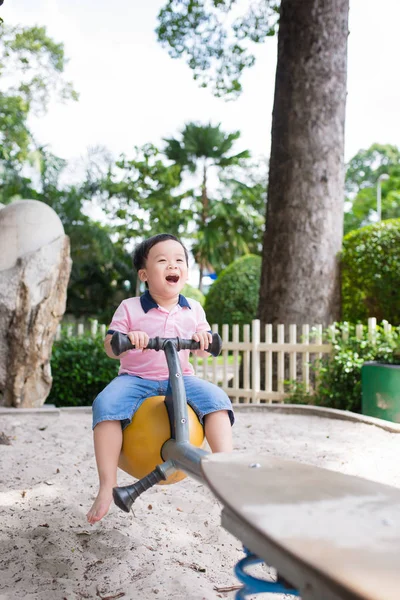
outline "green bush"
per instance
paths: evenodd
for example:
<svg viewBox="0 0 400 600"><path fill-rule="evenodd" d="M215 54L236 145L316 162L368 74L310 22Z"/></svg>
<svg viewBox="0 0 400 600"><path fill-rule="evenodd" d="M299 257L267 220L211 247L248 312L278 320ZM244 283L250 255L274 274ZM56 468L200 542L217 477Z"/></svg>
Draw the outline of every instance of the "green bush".
<svg viewBox="0 0 400 600"><path fill-rule="evenodd" d="M358 229L346 235L343 242L342 261L342 311L343 319L352 322L363 321L370 317L376 317L378 321L385 319L397 326L400 322L400 219L392 219Z"/></svg>
<svg viewBox="0 0 400 600"><path fill-rule="evenodd" d="M225 323L230 324L249 324L256 317L258 305L261 269L261 257L251 254L239 258L222 271L218 278L211 287L206 297L205 310L210 325L216 323L220 326Z"/></svg>
<svg viewBox="0 0 400 600"><path fill-rule="evenodd" d="M106 355L103 345L104 338L100 336L93 337L87 335L80 337L66 337L54 343L51 360L51 367L53 379L52 389L46 402L58 406L80 406L91 405L96 396L118 373L119 361L111 359Z"/></svg>
<svg viewBox="0 0 400 600"><path fill-rule="evenodd" d="M368 361L375 361L390 364L399 363L399 357L397 351L400 341L400 328L393 329L391 333L385 334L383 327L377 326L374 340L357 338L355 332L355 326L347 323L335 324L335 335L333 339L331 330L326 331L327 342L331 342L333 347L331 355L325 357L320 361L316 384L317 390L316 395L311 395L303 391L302 384L292 383L291 393L285 402L310 404L361 413L362 392L361 387L361 366ZM344 328L348 335L347 339L342 340L342 332Z"/></svg>
<svg viewBox="0 0 400 600"><path fill-rule="evenodd" d="M198 301L203 307L205 302L205 297L203 293L189 284L185 284L185 285L182 291L182 295L186 297L191 298Z"/></svg>

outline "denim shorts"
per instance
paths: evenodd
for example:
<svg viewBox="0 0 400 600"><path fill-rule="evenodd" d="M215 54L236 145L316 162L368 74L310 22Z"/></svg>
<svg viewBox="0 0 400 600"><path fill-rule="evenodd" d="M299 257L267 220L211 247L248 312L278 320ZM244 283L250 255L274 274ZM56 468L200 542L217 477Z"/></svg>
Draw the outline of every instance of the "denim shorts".
<svg viewBox="0 0 400 600"><path fill-rule="evenodd" d="M99 422L105 421L120 420L123 429L129 425L133 416L146 398L153 396L163 396L170 392L169 380L154 381L127 374L121 374L111 381L107 386L95 399L92 406L93 420L92 425L93 429ZM234 422L234 415L231 402L227 395L221 388L214 384L194 376L183 376L188 403L197 415L202 425L204 416L210 413L227 409L232 426Z"/></svg>

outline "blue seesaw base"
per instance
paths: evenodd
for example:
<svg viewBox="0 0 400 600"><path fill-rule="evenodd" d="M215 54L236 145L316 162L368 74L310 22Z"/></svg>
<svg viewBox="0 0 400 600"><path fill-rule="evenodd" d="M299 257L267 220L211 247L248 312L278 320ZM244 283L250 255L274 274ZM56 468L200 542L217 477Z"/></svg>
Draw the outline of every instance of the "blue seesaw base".
<svg viewBox="0 0 400 600"><path fill-rule="evenodd" d="M247 595L252 594L271 593L275 593L291 595L298 598L300 595L298 591L290 588L279 580L279 576L277 582L269 582L250 575L245 572L245 568L258 564L266 562L245 548L244 549L246 556L237 563L234 569L235 575L244 586L236 594L236 600L245 600Z"/></svg>

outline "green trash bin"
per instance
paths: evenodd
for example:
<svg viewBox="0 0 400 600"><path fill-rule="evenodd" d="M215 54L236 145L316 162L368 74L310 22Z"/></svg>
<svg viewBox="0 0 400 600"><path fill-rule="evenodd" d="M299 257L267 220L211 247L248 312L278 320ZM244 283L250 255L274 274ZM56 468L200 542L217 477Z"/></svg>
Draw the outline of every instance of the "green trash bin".
<svg viewBox="0 0 400 600"><path fill-rule="evenodd" d="M366 362L361 369L362 399L362 414L398 423L400 423L400 365L385 364L377 362Z"/></svg>

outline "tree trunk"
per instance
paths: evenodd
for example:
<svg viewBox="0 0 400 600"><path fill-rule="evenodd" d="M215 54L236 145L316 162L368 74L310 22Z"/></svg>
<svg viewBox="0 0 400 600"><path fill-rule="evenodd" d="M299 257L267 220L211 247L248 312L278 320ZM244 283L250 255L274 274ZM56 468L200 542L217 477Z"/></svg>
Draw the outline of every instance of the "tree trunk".
<svg viewBox="0 0 400 600"><path fill-rule="evenodd" d="M344 176L344 133L346 85L348 21L349 0L282 0L278 41L278 56L272 126L272 136L266 226L264 237L262 271L259 307L259 316L263 323L328 324L340 318L340 283L338 257L341 247L343 230Z"/></svg>
<svg viewBox="0 0 400 600"><path fill-rule="evenodd" d="M207 171L206 158L203 165L203 178L201 190L202 211L201 216L201 227L203 232L206 226L208 214L208 207L207 182ZM201 293L203 290L203 280L205 264L205 256L203 255L203 251L200 251L199 256L199 284L198 288Z"/></svg>
<svg viewBox="0 0 400 600"><path fill-rule="evenodd" d="M201 261L199 264L199 282L198 289L202 294L203 290L203 281L204 271L203 264Z"/></svg>

